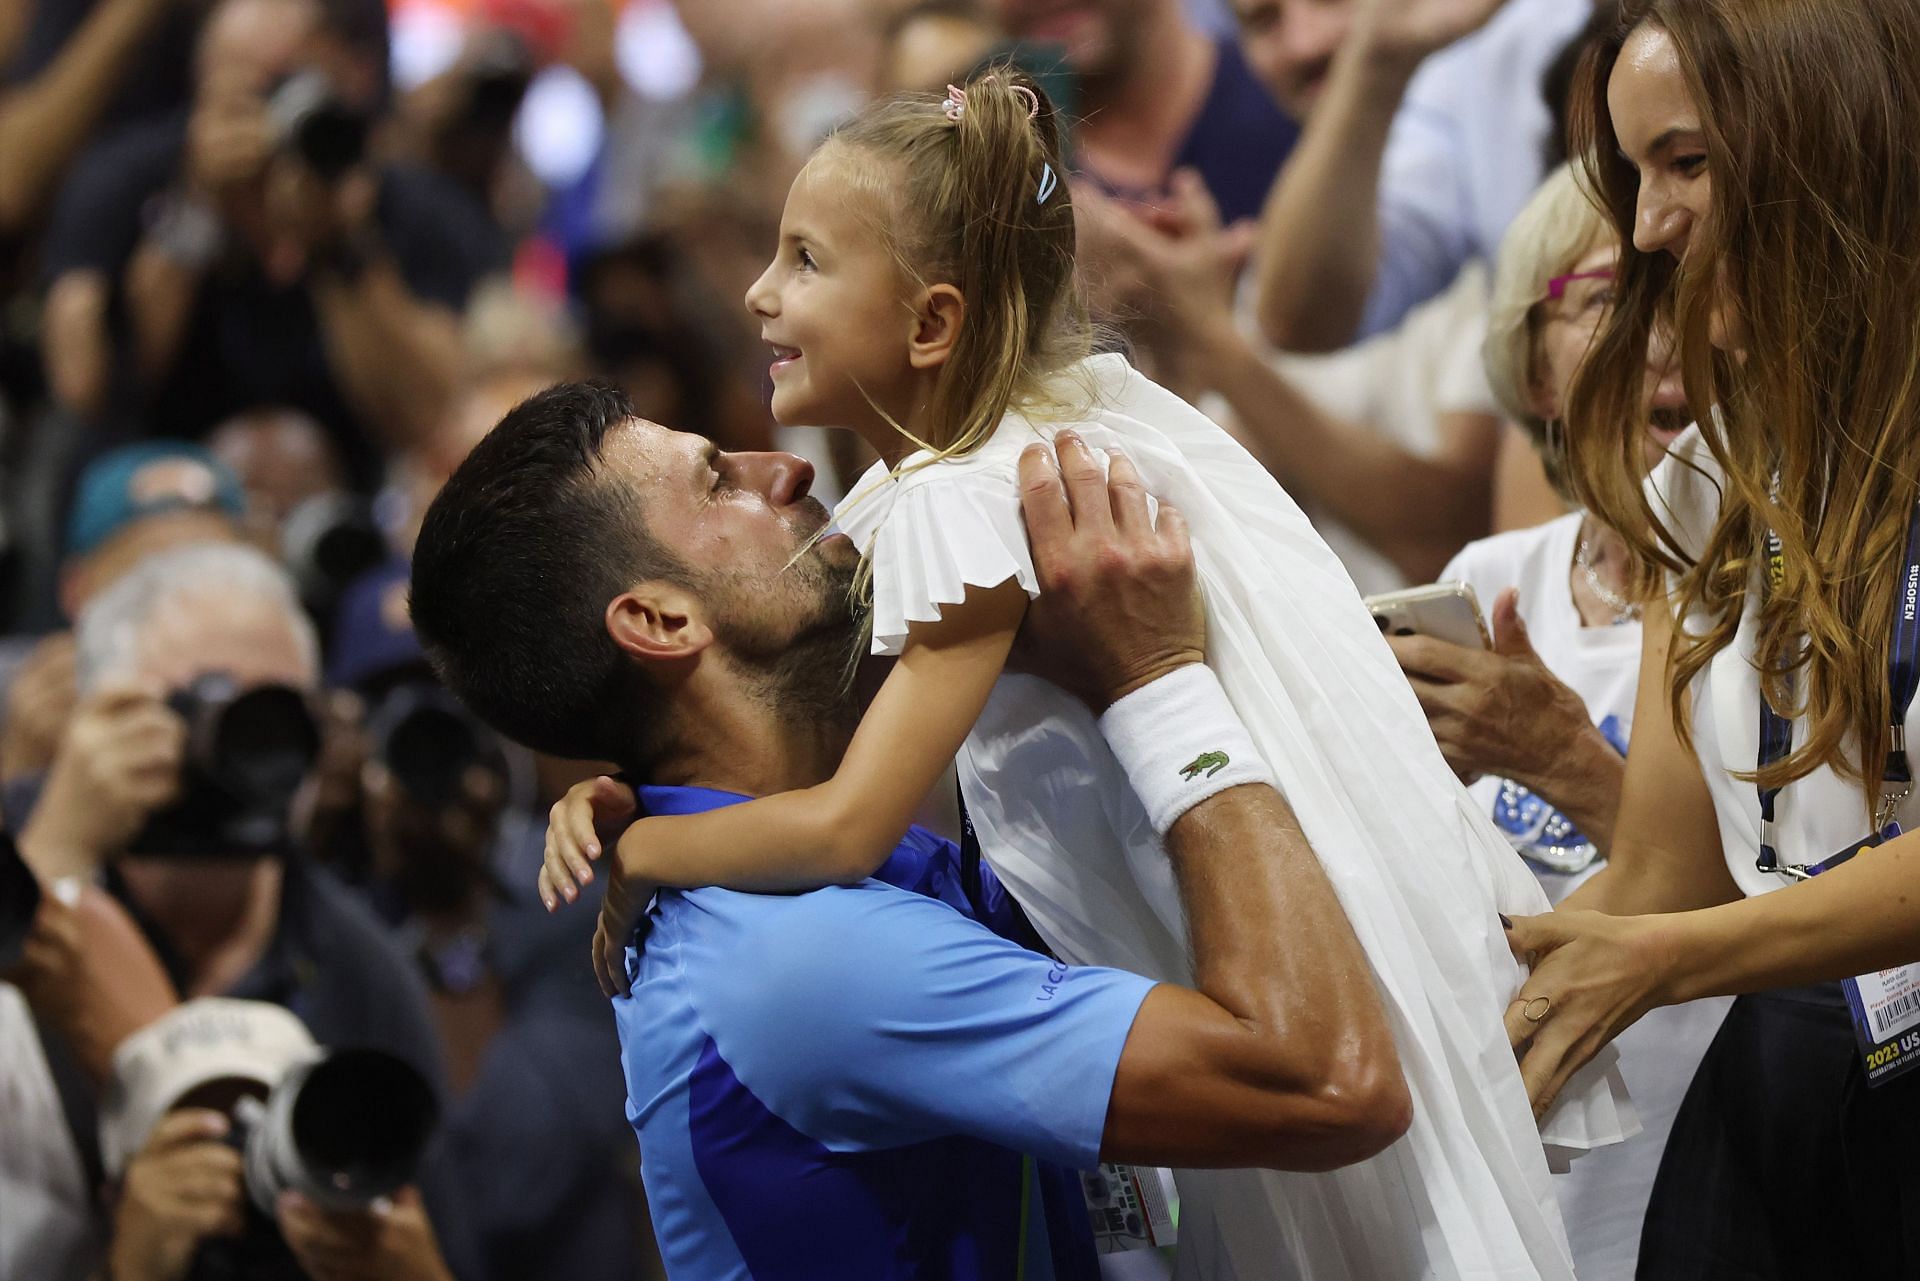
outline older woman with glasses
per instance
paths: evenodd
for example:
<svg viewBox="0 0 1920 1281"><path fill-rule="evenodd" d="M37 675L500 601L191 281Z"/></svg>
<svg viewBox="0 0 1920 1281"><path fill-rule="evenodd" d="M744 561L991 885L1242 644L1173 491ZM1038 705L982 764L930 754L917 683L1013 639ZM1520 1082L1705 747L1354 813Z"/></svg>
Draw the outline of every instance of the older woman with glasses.
<svg viewBox="0 0 1920 1281"><path fill-rule="evenodd" d="M1442 579L1465 582L1491 610L1492 650L1473 650L1422 636L1389 637L1445 754L1557 903L1602 866L1618 808L1637 684L1641 631L1628 554L1620 537L1586 511L1576 510L1542 525L1483 539L1466 547L1442 573ZM1548 178L1513 224L1501 247L1483 356L1490 385L1508 413L1529 432L1553 482L1564 495L1562 405L1593 335L1611 307L1618 236L1564 167ZM1643 1215L1672 1117L1727 1004L1717 999L1663 1010L1621 1038L1622 1069L1647 1129L1640 1138L1578 1160L1557 1188L1580 1275L1604 1278L1632 1276ZM1645 465L1650 469L1690 420L1677 370L1668 368L1665 345L1656 343L1645 374Z"/></svg>

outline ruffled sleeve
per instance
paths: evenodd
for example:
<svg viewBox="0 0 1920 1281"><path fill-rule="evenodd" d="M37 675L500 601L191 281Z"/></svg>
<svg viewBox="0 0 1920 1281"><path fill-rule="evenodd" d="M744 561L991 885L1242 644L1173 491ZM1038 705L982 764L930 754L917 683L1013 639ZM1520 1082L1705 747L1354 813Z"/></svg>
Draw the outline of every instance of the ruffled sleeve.
<svg viewBox="0 0 1920 1281"><path fill-rule="evenodd" d="M1018 495L1017 465L1006 461L975 458L931 463L892 477L877 468L862 479L836 513L836 523L872 561L874 654L899 655L913 624L938 621L945 607L963 602L968 588L992 588L1013 578L1032 598L1039 594Z"/></svg>

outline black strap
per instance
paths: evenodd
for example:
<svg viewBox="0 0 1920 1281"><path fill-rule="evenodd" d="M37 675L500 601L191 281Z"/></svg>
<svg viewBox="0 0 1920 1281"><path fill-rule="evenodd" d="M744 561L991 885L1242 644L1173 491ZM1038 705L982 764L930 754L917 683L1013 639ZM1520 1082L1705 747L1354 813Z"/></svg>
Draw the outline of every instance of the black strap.
<svg viewBox="0 0 1920 1281"><path fill-rule="evenodd" d="M89 1200L97 1203L106 1178L99 1137L98 1114L92 1087L68 1044L49 1026L36 1017L34 1024L69 1132L82 1163Z"/></svg>
<svg viewBox="0 0 1920 1281"><path fill-rule="evenodd" d="M1911 789L1913 782L1911 763L1905 747L1905 722L1920 685L1920 502L1911 511L1905 559L1897 588L1892 618L1888 665L1889 669L1890 712L1889 743L1882 770L1883 796L1898 795ZM1837 865L1859 849L1858 845L1823 863L1811 866L1781 864L1773 840L1777 787L1756 785L1762 823L1760 848L1756 864L1759 870L1804 877ZM1759 738L1756 769L1763 770L1785 758L1792 748L1793 723L1778 713L1768 701L1763 683L1759 701ZM1784 573L1784 559L1779 535L1769 529L1766 540L1767 556L1765 589L1768 594L1779 591ZM1790 692L1794 679L1790 671L1781 673L1781 682Z"/></svg>

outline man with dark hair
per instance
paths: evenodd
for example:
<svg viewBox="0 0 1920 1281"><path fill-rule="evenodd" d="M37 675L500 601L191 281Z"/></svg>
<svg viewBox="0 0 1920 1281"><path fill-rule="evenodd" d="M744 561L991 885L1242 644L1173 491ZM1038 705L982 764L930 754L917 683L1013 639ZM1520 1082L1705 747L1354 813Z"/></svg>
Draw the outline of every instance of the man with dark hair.
<svg viewBox="0 0 1920 1281"><path fill-rule="evenodd" d="M1404 1132L1411 1105L1365 960L1327 880L1284 802L1267 782L1179 793L1167 844L1189 916L1198 992L1104 968L1063 966L983 927L1008 928L1001 889L975 855L914 827L873 879L787 896L700 890L661 893L615 999L632 1117L663 1255L675 1276L1096 1277L1078 1170L1101 1162L1324 1169L1366 1158ZM639 780L637 804L654 813L694 812L819 783L836 769L860 710L844 676L858 641L847 590L857 556L808 492L813 469L790 454L725 454L701 438L636 419L618 392L580 385L552 388L511 411L449 481L424 520L413 566L416 628L450 687L496 726L546 751L614 759ZM1055 472L1043 447L1022 460L1023 496L1042 588L1028 621L1032 665L1088 699L1131 776L1181 776L1173 721L1237 752L1245 734L1208 670L1184 524L1164 505L1155 523L1130 462L1115 460L1111 488L1085 445L1066 437Z"/></svg>
<svg viewBox="0 0 1920 1281"><path fill-rule="evenodd" d="M605 618L609 602L636 582L650 580L710 599L729 648L747 659L797 665L801 651L843 668L850 650L845 598L851 568L819 547L794 555L825 523L825 509L805 495L812 467L791 454L726 454L698 436L674 432L671 458L644 448L625 394L601 383L561 387L527 400L473 450L431 509L415 552L412 604L415 622L450 688L505 734L539 751L565 757L618 761L644 773L673 737L674 709L654 672L631 661ZM702 505L717 517L697 537L661 503L642 514L642 496L609 474L624 463L653 478L706 486ZM765 522L749 523L742 487L786 499ZM459 628L487 619L486 644L458 644Z"/></svg>

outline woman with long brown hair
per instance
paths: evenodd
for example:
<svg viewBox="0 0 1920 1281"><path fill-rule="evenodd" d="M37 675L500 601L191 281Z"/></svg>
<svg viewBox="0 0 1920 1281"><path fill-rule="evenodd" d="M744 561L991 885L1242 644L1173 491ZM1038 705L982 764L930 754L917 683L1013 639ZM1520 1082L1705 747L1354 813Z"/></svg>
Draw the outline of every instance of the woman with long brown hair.
<svg viewBox="0 0 1920 1281"><path fill-rule="evenodd" d="M1878 1266L1885 1275L1920 1276L1920 1073L1920 932L1920 810L1905 742L1920 724L1920 314L1920 7L1911 0L1633 0L1617 30L1587 57L1574 148L1623 237L1616 306L1598 334L1567 406L1574 483L1584 503L1627 538L1649 580L1636 726L1609 865L1553 916L1516 920L1509 941L1536 966L1507 1018L1537 1108L1552 1098L1571 1070L1650 1008L1711 994L1740 994L1675 1123L1644 1230L1640 1277L1813 1277ZM1648 334L1671 325L1697 423L1643 489L1639 419Z"/></svg>

